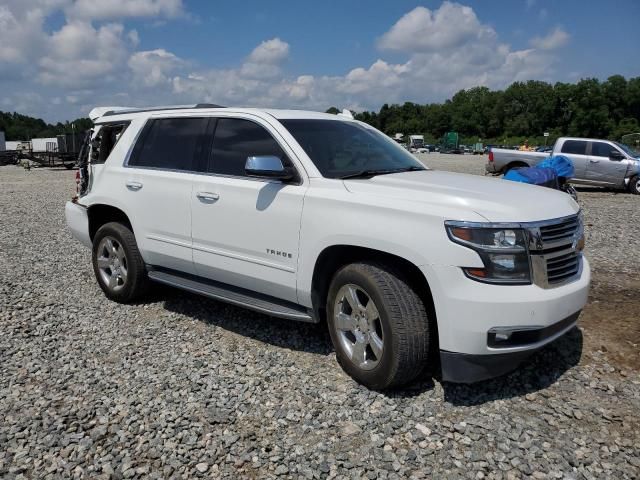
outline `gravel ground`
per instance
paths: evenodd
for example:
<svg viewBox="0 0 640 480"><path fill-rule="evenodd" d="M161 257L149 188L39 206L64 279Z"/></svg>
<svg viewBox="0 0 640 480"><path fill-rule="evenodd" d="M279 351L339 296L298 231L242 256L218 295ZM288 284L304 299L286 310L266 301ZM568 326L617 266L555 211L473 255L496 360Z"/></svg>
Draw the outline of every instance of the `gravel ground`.
<svg viewBox="0 0 640 480"><path fill-rule="evenodd" d="M125 306L106 301L92 275L89 252L72 240L64 225L63 204L75 187L72 172L38 169L28 172L16 167L0 167L0 478L268 478L523 478L638 478L640 474L640 376L633 362L600 344L598 324L586 324L544 349L513 374L474 386L451 385L426 376L409 389L385 394L368 391L344 375L336 363L328 335L321 327L282 321L170 289L158 288L147 302ZM593 301L616 306L620 315L633 320L631 292L638 276L640 254L637 215L640 198L609 192L579 192L589 226L589 253L594 265L594 290L604 292ZM426 160L432 167L481 173L483 159L432 154ZM616 325L617 316L609 315L602 322Z"/></svg>

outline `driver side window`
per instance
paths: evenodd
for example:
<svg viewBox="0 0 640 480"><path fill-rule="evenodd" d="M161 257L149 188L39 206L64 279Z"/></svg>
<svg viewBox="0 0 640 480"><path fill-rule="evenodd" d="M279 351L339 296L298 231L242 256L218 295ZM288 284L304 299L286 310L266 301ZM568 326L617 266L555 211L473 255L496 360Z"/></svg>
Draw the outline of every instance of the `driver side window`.
<svg viewBox="0 0 640 480"><path fill-rule="evenodd" d="M617 152L617 149L610 145L606 143L602 142L592 142L591 155L600 157L604 157L609 158L612 151Z"/></svg>
<svg viewBox="0 0 640 480"><path fill-rule="evenodd" d="M280 158L285 165L289 163L285 153L277 142L266 129L256 123L245 119L225 118L219 118L214 133L213 145L208 164L208 172L218 174L234 176L246 176L245 167L247 157L252 156L272 155Z"/></svg>

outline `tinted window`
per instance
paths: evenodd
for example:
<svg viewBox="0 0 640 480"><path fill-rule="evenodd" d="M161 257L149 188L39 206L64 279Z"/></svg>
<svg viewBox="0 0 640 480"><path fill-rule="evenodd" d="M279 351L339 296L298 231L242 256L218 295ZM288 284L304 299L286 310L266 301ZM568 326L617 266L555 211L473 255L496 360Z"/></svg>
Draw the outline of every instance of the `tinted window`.
<svg viewBox="0 0 640 480"><path fill-rule="evenodd" d="M562 153L575 154L582 154L582 155L586 154L586 147L587 143L584 141L568 140L563 143L562 149Z"/></svg>
<svg viewBox="0 0 640 480"><path fill-rule="evenodd" d="M273 155L281 159L286 166L288 161L284 152L269 132L259 125L251 121L240 119L223 118L218 120L214 136L213 147L209 169L213 173L238 176L245 176L244 168L248 156Z"/></svg>
<svg viewBox="0 0 640 480"><path fill-rule="evenodd" d="M591 155L602 157L609 157L611 152L617 149L606 143L600 142L592 142Z"/></svg>
<svg viewBox="0 0 640 480"><path fill-rule="evenodd" d="M283 124L302 147L324 177L337 178L365 170L380 170L425 169L419 161L395 142L377 130L363 126L355 122L336 120L309 120L294 119L280 121Z"/></svg>
<svg viewBox="0 0 640 480"><path fill-rule="evenodd" d="M128 164L132 166L150 167L164 169L194 171L198 146L204 135L208 121L206 118L171 118L152 120L143 133L133 152Z"/></svg>

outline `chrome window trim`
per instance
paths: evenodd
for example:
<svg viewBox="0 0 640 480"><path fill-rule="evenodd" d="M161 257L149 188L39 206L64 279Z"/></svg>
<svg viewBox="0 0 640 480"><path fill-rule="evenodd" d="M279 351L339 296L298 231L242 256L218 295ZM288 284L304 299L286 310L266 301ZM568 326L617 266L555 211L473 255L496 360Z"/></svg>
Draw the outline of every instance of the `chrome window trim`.
<svg viewBox="0 0 640 480"><path fill-rule="evenodd" d="M122 165L123 168L145 170L162 172L179 173L223 178L238 179L268 183L282 183L288 185L301 186L306 184L307 175L301 175L299 166L290 156L279 140L263 125L251 118L247 118L243 116L225 116L216 114L208 115L182 115L176 116L172 115L152 116L146 118L138 130L130 145ZM297 173L298 181L294 182L284 182L280 180L270 179L264 179L255 177L232 175L196 170L172 169L144 166L129 165L129 161L133 151L140 138L140 136L150 121L154 120L169 119L174 118L199 118L218 119L222 118L239 119L250 121L264 128L280 146ZM295 153L288 143L284 142L288 149L295 155ZM265 120L268 125L275 130L274 126Z"/></svg>

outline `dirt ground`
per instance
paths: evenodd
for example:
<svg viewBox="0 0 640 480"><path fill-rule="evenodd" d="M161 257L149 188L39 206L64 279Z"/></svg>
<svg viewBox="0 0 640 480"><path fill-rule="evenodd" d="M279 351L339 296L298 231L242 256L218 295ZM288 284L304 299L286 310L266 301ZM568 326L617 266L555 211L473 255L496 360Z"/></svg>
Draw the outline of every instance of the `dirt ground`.
<svg viewBox="0 0 640 480"><path fill-rule="evenodd" d="M610 363L624 374L628 369L640 371L640 279L631 277L625 288L621 289L614 286L604 278L600 277L593 280L589 301L580 318L579 325L583 328L584 342L584 348L583 353L588 357L600 356L604 354L608 357ZM583 355L583 362L589 360Z"/></svg>

